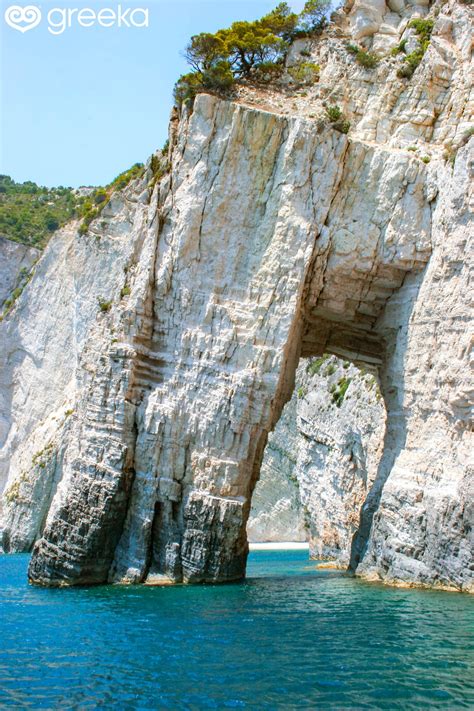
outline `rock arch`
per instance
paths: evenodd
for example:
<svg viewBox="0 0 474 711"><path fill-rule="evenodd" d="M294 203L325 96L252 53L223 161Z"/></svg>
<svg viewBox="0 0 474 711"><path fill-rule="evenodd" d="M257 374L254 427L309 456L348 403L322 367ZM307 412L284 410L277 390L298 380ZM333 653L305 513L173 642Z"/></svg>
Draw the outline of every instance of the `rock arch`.
<svg viewBox="0 0 474 711"><path fill-rule="evenodd" d="M398 580L409 569L412 582L466 586L464 569L469 545L453 553L446 573L425 535L417 547L403 540L403 527L416 526L409 511L399 527L402 540L382 551L387 539L380 497L383 485L401 454L413 464L412 479L420 502L420 461L427 446L406 448L410 418L412 439L420 412L427 412L424 394L418 397L419 378L434 368L440 372L432 326L447 339L459 327L456 315L442 327L436 299L450 299L448 281L438 272L454 268L441 249L431 275L425 273L436 238L432 211L436 192L428 180L428 167L409 152L353 141L328 127L318 133L313 122L257 111L200 94L190 117L181 121L174 145L172 173L154 193L143 240L144 247L131 284L131 306L104 316L83 356L84 384L68 442L60 484L42 536L34 548L29 575L32 582L51 585L114 582L158 582L163 578L196 582L236 580L244 575L247 551L245 526L267 436L292 392L298 357L330 352L378 370L388 411L387 447L376 490L364 513L352 563L368 575ZM433 416L451 458L453 431L462 440L464 429L452 419L449 427L439 424L439 407ZM457 490L438 510L449 510L463 526L464 503ZM465 206L460 205L458 245L465 243ZM462 486L462 462L453 465L455 484ZM374 514L379 517L376 537L371 524ZM451 538L446 525L444 535L449 549ZM398 495L395 483L389 509Z"/></svg>

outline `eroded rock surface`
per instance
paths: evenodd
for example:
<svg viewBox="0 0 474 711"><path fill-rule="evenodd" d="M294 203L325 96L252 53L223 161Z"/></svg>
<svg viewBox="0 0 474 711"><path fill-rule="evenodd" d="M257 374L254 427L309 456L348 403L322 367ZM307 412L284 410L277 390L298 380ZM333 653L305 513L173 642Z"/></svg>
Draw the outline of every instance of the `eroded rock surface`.
<svg viewBox="0 0 474 711"><path fill-rule="evenodd" d="M49 585L109 582L228 581L244 575L247 552L246 523L266 441L292 392L298 359L330 353L378 372L387 411L384 449L352 542L350 563L360 575L392 582L473 590L472 473L469 468L471 388L469 354L470 195L473 140L463 139L470 119L468 57L472 9L450 0L436 22L432 41L411 81L396 78L397 58L385 57L373 74L357 65L340 43L354 31L351 14L310 50L329 74L295 109L283 96L284 112L276 102L277 90L264 96L247 89L236 103L200 94L192 110L171 123L171 171L152 189L150 173L116 205L109 221L96 221L84 243L71 229L50 244L31 283L3 328L11 344L2 382L3 461L11 460L2 541L14 551L41 533L31 559L30 580ZM27 312L31 297L42 290L40 274L68 244L85 255L77 278L83 288L57 292L58 314L50 309L41 353ZM40 501L31 493L41 477L35 453L50 441L49 418L61 408L68 425L51 427L57 433L53 485ZM352 124L348 136L318 119L324 101L338 98ZM62 313L67 314L56 341L54 330ZM75 309L83 314L77 339ZM97 296L106 299L107 307L97 311ZM376 45L382 23L368 41ZM96 238L97 255L85 248ZM406 144L417 139L418 152ZM347 552L347 540L337 544Z"/></svg>
<svg viewBox="0 0 474 711"><path fill-rule="evenodd" d="M23 284L40 254L40 250L15 242L4 237L0 236L0 312L1 314L6 301L13 298L13 292Z"/></svg>
<svg viewBox="0 0 474 711"><path fill-rule="evenodd" d="M3 491L0 541L5 551L29 550L41 531L57 484L62 475L63 457L67 435L75 415L75 403L87 373L79 364L83 349L96 323L100 331L100 305L119 298L127 277L124 270L133 262L135 251L142 251L140 192L147 187L137 185L131 196L114 199L103 214L107 231L97 223L87 236L77 235L77 223L73 223L56 233L36 266L34 277L15 302L13 308L0 325L0 486Z"/></svg>
<svg viewBox="0 0 474 711"><path fill-rule="evenodd" d="M280 540L309 540L312 558L335 561L341 569L349 566L353 535L358 531L360 512L375 480L382 451L385 426L385 410L375 377L371 374L362 372L350 363L330 356L315 359L303 359L297 371L295 391L269 440L262 465L259 481L254 492L247 532L251 541Z"/></svg>
<svg viewBox="0 0 474 711"><path fill-rule="evenodd" d="M291 399L285 406L274 431L269 434L258 481L252 496L252 505L247 525L247 535L250 542L307 541L309 532L302 505L296 467L301 439L297 424L297 410L299 401L297 393L301 387L301 365L297 372L295 390Z"/></svg>

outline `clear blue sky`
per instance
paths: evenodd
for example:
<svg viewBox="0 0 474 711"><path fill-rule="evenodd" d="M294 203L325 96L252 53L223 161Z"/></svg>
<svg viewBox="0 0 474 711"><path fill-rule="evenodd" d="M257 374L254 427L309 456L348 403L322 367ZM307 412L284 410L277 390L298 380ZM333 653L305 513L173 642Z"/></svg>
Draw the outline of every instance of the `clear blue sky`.
<svg viewBox="0 0 474 711"><path fill-rule="evenodd" d="M148 7L150 15L150 28L82 27L75 24L58 36L50 35L46 21L22 34L6 25L3 14L10 5L37 5L44 19L51 8L117 8L118 2L86 0L0 0L1 86L0 173L11 175L17 181L31 180L46 186L104 185L135 162L142 162L165 141L174 81L187 68L181 53L191 35L204 31L214 31L238 19L256 19L278 4L278 0L126 0L121 1L123 7ZM302 8L303 0L294 0L289 3L296 11Z"/></svg>

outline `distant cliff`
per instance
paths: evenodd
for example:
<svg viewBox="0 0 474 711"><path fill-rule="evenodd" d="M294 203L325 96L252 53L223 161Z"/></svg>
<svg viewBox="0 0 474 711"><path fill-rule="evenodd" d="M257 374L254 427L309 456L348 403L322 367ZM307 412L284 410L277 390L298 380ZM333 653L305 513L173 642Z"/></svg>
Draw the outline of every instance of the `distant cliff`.
<svg viewBox="0 0 474 711"><path fill-rule="evenodd" d="M286 405L275 429L270 435L263 459L259 480L253 494L247 532L251 541L309 540L311 554L314 558L333 561L341 568L347 568L350 562L352 539L358 529L361 509L374 484L382 452L385 427L385 411L375 375L362 372L350 363L328 355L318 358L304 359L297 370L295 391L290 402Z"/></svg>
<svg viewBox="0 0 474 711"><path fill-rule="evenodd" d="M40 254L40 250L9 240L4 237L0 236L0 314L6 309L12 306L15 300L19 295L27 280L33 266Z"/></svg>
<svg viewBox="0 0 474 711"><path fill-rule="evenodd" d="M0 465L5 486L1 536L6 552L33 547L30 581L48 585L114 582L227 581L243 577L247 554L246 525L267 439L293 392L299 357L317 359L328 353L377 373L387 414L383 450L372 480L364 480L363 451L351 444L346 468L338 466L344 487L357 487L349 517L346 509L329 536L318 534L323 556L334 543L336 530L348 526L337 544L358 576L393 583L473 591L473 479L470 467L472 384L469 372L469 280L472 261L470 221L473 140L469 101L472 9L453 0L433 5L367 1L348 3L325 33L295 42L279 82L260 85L242 83L233 102L202 92L191 106L172 116L168 156L156 155L125 191L114 193L102 212L81 229L73 222L55 235L37 266L34 276L2 323ZM333 462L329 452L322 465L319 489L307 499L327 522L347 495L327 479ZM333 395L345 402L350 392L340 374ZM311 409L309 439L318 430L318 413ZM320 416L329 428L338 406ZM302 63L314 65L310 80Z"/></svg>

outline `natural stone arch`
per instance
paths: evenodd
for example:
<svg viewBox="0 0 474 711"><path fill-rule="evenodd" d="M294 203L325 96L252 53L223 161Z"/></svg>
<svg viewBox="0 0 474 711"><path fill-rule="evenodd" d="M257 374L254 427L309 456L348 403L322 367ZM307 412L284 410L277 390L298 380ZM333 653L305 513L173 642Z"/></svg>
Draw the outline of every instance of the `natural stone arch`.
<svg viewBox="0 0 474 711"><path fill-rule="evenodd" d="M247 550L245 526L266 440L293 388L294 374L300 353L332 352L379 367L389 416L397 429L397 408L404 377L397 354L407 339L411 305L421 280L419 275L430 254L431 210L426 191L426 166L410 154L353 141L329 128L318 134L311 122L258 112L204 95L198 96L191 118L181 122L174 150L172 175L159 188L152 203L143 253L155 266L145 263L131 284L133 311L108 315L82 360L89 374L71 433L61 481L42 538L35 547L30 568L31 581L48 584L102 583L107 581L156 582L163 577L191 582L235 580L244 575Z"/></svg>
<svg viewBox="0 0 474 711"><path fill-rule="evenodd" d="M352 324L347 317L343 322L339 313L324 313L324 318L318 318L318 307L311 306L310 316L305 319L306 324L303 334L301 358L306 361L306 367L310 368L311 359L320 356L319 361L333 363L329 356L333 355L342 366L342 358L346 366L351 362L361 368L360 373L374 373L378 384L377 391L380 398L380 386L384 388L391 409L388 414L387 423L383 427L383 452L371 478L367 480L367 470L359 472L367 481L365 498L358 497L359 507L353 509L360 520L353 536L347 564L350 569L355 571L366 550L374 514L378 507L385 482L396 458L404 445L406 434L404 421L393 412L399 410L403 380L397 372L396 387L392 387L394 379L393 351L397 346L397 333L403 337L399 339L397 358L401 358L400 351L404 346L402 341L406 334L406 320L409 315L422 275L415 271L408 276L404 271L399 284L395 281L398 275L396 269L389 288L388 279L383 280L384 291L373 312L377 311L377 316L365 333L356 315ZM318 421L316 442L331 441L330 431L320 430ZM316 518L313 522L319 531L315 540L316 550L325 547L321 537L321 529ZM366 292L366 298L375 300L380 294L380 281L375 279L374 295ZM386 304L393 320L388 329L383 317ZM334 560L339 568L345 559L344 550L340 549ZM311 432L311 419L305 427L307 432L299 436L306 440ZM314 415L317 421L317 412L307 405L305 411ZM344 465L341 463L341 476L347 476L349 472L343 473ZM351 506L348 510L352 512L355 501L351 498ZM345 492L349 500L352 493L350 489ZM284 428L279 436L284 438L286 433ZM297 419L296 411L292 411L293 419ZM320 509L319 513L325 518L325 513ZM345 466L354 467L353 461ZM404 314L399 310L402 303ZM342 369L342 375L346 375L346 370ZM298 446L295 439L293 447ZM324 554L321 559L328 559ZM394 308L397 313L394 319ZM388 411L383 407L386 416ZM327 385L324 381L324 391Z"/></svg>

